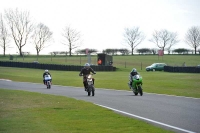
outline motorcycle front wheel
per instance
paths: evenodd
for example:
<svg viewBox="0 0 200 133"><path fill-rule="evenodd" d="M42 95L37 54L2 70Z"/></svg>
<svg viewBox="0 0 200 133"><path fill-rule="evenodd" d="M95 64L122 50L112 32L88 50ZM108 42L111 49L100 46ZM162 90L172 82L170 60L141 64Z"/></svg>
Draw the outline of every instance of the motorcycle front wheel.
<svg viewBox="0 0 200 133"><path fill-rule="evenodd" d="M91 94L91 88L89 87L87 88L88 96L92 95Z"/></svg>
<svg viewBox="0 0 200 133"><path fill-rule="evenodd" d="M47 89L50 89L51 88L51 84L50 81L47 81Z"/></svg>
<svg viewBox="0 0 200 133"><path fill-rule="evenodd" d="M141 86L138 86L138 90L141 96L143 95L143 91Z"/></svg>

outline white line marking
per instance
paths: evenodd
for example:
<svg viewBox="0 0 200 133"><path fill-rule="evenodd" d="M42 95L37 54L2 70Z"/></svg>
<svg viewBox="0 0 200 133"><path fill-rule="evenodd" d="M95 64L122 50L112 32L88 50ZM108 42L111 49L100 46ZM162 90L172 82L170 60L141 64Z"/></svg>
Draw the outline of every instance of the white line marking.
<svg viewBox="0 0 200 133"><path fill-rule="evenodd" d="M94 104L97 105L98 105L98 106L106 108L117 112L131 116L144 120L158 124L164 126L175 129L181 131L189 133L195 133L195 132L184 129L170 125L160 122L156 121L146 118L139 116L133 114L118 110L113 108L98 104Z"/></svg>
<svg viewBox="0 0 200 133"><path fill-rule="evenodd" d="M12 80L6 79L0 79L1 80L6 81L10 81Z"/></svg>

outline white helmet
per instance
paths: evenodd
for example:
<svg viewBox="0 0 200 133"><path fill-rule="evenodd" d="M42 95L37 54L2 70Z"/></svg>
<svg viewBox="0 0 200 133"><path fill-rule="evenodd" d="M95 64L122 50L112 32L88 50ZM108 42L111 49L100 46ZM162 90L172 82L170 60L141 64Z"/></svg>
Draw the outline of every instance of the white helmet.
<svg viewBox="0 0 200 133"><path fill-rule="evenodd" d="M45 71L46 72L48 72L47 68Z"/></svg>
<svg viewBox="0 0 200 133"><path fill-rule="evenodd" d="M89 63L85 63L84 67L85 66L86 67L90 67L90 64Z"/></svg>

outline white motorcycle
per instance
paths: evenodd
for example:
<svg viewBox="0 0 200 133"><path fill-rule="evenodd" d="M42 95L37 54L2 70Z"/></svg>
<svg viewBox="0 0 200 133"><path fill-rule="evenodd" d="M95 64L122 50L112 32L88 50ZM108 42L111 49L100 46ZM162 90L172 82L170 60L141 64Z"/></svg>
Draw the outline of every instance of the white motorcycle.
<svg viewBox="0 0 200 133"><path fill-rule="evenodd" d="M90 75L86 75L87 87L86 91L87 91L89 97L91 94L91 92L93 97L95 94L95 90L93 80L94 80L92 76L94 74L88 74ZM81 76L83 76L82 74Z"/></svg>
<svg viewBox="0 0 200 133"><path fill-rule="evenodd" d="M47 89L50 89L51 87L51 79L52 79L50 75L45 75L44 79L45 81L45 83L47 87Z"/></svg>

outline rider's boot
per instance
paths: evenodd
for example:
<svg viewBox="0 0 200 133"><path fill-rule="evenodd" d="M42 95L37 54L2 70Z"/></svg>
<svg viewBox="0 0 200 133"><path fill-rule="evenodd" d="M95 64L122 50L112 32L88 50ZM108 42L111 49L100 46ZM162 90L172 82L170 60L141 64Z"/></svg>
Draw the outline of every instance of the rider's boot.
<svg viewBox="0 0 200 133"><path fill-rule="evenodd" d="M85 91L87 91L87 83L86 82L82 83L84 84Z"/></svg>
<svg viewBox="0 0 200 133"><path fill-rule="evenodd" d="M87 86L85 84L84 87L85 91L87 91Z"/></svg>
<svg viewBox="0 0 200 133"><path fill-rule="evenodd" d="M132 84L128 83L129 88L131 89L131 85Z"/></svg>

